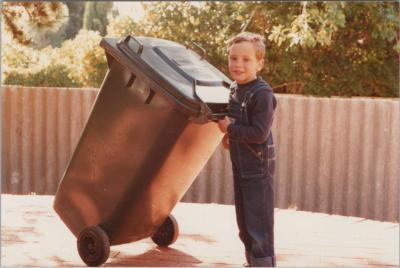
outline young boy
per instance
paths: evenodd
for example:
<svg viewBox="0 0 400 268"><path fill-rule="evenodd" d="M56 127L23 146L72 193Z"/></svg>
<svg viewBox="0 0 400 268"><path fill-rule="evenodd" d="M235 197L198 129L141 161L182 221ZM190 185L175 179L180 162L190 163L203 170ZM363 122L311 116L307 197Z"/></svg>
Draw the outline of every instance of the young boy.
<svg viewBox="0 0 400 268"><path fill-rule="evenodd" d="M271 87L256 74L262 69L264 63L265 47L263 39L260 35L247 32L243 32L228 41L229 59L229 73L234 81L231 86L231 95L229 105L229 116L218 122L220 130L226 134L223 140L224 146L230 150L234 179L235 205L237 222L239 230L239 236L245 247L247 265L254 267L268 267L275 266L274 241L274 202L273 175L275 167L274 159L275 155L271 129L274 111L277 104Z"/></svg>

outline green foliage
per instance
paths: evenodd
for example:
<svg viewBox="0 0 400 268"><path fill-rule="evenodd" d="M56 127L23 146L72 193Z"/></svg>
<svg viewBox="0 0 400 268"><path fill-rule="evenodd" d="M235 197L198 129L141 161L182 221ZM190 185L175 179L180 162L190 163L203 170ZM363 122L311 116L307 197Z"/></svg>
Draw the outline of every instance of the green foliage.
<svg viewBox="0 0 400 268"><path fill-rule="evenodd" d="M32 68L37 65L39 60L39 56L36 50L32 48L21 45L13 42L7 43L2 42L2 71L9 71L17 68L28 69Z"/></svg>
<svg viewBox="0 0 400 268"><path fill-rule="evenodd" d="M46 68L40 70L36 72L28 73L16 72L12 72L5 77L4 84L11 85L22 85L26 86L47 87L78 87L79 85L78 83L69 77L69 70L68 66L64 65L51 65Z"/></svg>
<svg viewBox="0 0 400 268"><path fill-rule="evenodd" d="M33 2L3 2L1 11L2 15L2 19L5 25L5 30L10 33L14 40L20 44L29 45L36 43L38 43L37 39L43 39L42 35L56 32L66 21L68 17L68 8L62 2L47 2L37 1Z"/></svg>
<svg viewBox="0 0 400 268"><path fill-rule="evenodd" d="M83 25L86 30L98 31L102 37L104 35L105 37L108 23L108 13L111 9L113 4L112 2L105 2L91 1L86 3Z"/></svg>
<svg viewBox="0 0 400 268"><path fill-rule="evenodd" d="M48 47L39 50L14 44L8 44L3 46L3 54L6 56L1 60L3 61L2 76L4 84L16 84L28 86L60 86L83 87L99 87L108 69L103 49L98 46L101 38L99 34L91 31L81 30L74 40L66 40L60 48L54 48Z"/></svg>
<svg viewBox="0 0 400 268"><path fill-rule="evenodd" d="M242 14L241 9L244 4L240 2L205 2L199 7L196 6L189 2L179 3L181 2L162 2L154 4L145 4L146 13L146 20L143 26L145 35L150 36L167 39L181 43L197 51L199 50L193 45L193 41L197 43L207 51L207 59L223 71L227 73L227 67L226 62L227 52L225 43L228 37L231 37L234 32L238 32L242 24L248 16L248 14Z"/></svg>
<svg viewBox="0 0 400 268"><path fill-rule="evenodd" d="M108 36L124 38L127 34L150 36L172 40L183 44L201 53L192 43L197 43L207 50L207 60L227 74L227 54L226 41L243 30L259 33L264 36L266 41L265 67L260 74L275 88L276 92L324 96L366 96L399 97L399 73L400 33L399 2L251 2L222 2L206 1L204 2L144 2L146 15L142 21L134 22L130 17L118 16L112 19L107 28ZM22 75L44 75L56 77L65 71L64 76L56 79L57 81L68 80L78 86L99 87L107 70L107 66L104 52L98 45L102 35L91 31L81 31L74 39L65 41L60 48L35 50L11 45L3 47L3 77L7 81L22 81ZM107 18L107 13L101 13L95 7L101 2L91 2L92 12L88 5L85 17L103 14L99 19ZM39 73L50 66L58 66L55 70Z"/></svg>
<svg viewBox="0 0 400 268"><path fill-rule="evenodd" d="M111 37L117 37L122 38L128 35L144 35L143 28L132 20L133 19L128 16L117 16L117 17L111 20L110 23L107 28L107 35Z"/></svg>
<svg viewBox="0 0 400 268"><path fill-rule="evenodd" d="M99 87L108 68L104 51L99 45L101 38L98 32L89 31L85 30L81 30L75 38L76 39L65 41L57 53L58 58L54 60L58 63L62 63L70 66L70 75L76 79L81 86L90 87Z"/></svg>
<svg viewBox="0 0 400 268"><path fill-rule="evenodd" d="M209 61L227 74L226 40L243 30L259 33L265 36L266 46L265 67L261 75L275 87L277 92L296 93L324 96L338 95L347 96L375 96L398 97L399 73L398 54L399 50L399 3L296 2L271 3L263 2L205 2L198 7L189 2L162 2L154 4L146 4L147 15L143 27L146 35L173 40L190 46L192 41L199 43L207 50Z"/></svg>
<svg viewBox="0 0 400 268"><path fill-rule="evenodd" d="M342 9L343 4L334 2L324 6L323 8L314 7L314 8L306 7L314 4L311 2L302 2L302 7L301 12L298 16L294 16L294 19L288 27L281 24L273 27L271 32L267 38L281 46L284 41L290 41L289 47L297 45L314 48L317 44L321 44L323 46L330 46L332 39L332 34L340 28L345 27L345 16Z"/></svg>
<svg viewBox="0 0 400 268"><path fill-rule="evenodd" d="M84 2L66 2L65 4L58 2L47 3L39 2L5 2L2 11L3 16L2 21L5 26L4 30L12 36L14 40L20 44L28 45L34 48L40 49L50 45L59 47L65 39L69 39L74 37L82 27L83 15L85 4Z"/></svg>

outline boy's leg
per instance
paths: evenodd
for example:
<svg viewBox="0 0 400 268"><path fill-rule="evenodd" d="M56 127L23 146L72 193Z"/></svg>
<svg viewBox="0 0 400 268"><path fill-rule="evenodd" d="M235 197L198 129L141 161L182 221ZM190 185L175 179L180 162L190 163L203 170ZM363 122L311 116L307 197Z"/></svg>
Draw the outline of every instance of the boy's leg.
<svg viewBox="0 0 400 268"><path fill-rule="evenodd" d="M251 266L274 266L275 261L274 258L274 202L273 179L269 176L262 178L240 178L240 183L243 195L242 196L244 220L246 229L251 241Z"/></svg>
<svg viewBox="0 0 400 268"><path fill-rule="evenodd" d="M232 163L233 173L234 195L236 218L236 219L239 231L239 237L243 243L245 248L245 255L247 263L250 264L251 239L250 238L247 232L245 224L244 214L243 199L243 195L240 183L240 178L237 170L234 163Z"/></svg>

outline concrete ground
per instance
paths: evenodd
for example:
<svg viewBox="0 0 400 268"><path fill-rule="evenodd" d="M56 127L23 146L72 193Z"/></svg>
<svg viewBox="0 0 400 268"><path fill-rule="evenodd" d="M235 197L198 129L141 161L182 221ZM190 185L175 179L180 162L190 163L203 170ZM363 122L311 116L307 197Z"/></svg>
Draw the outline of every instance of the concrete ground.
<svg viewBox="0 0 400 268"><path fill-rule="evenodd" d="M275 209L275 226L277 265L282 267L339 266L399 266L399 223L394 223L373 221L360 218L339 216L316 213ZM228 205L206 204L178 203L172 213L178 221L180 232L178 240L168 248L164 249L158 247L149 239L111 247L110 257L104 266L185 266L240 267L244 261L243 247L237 236L234 207ZM76 239L52 209L53 196L30 196L1 195L1 266L84 266L76 250Z"/></svg>

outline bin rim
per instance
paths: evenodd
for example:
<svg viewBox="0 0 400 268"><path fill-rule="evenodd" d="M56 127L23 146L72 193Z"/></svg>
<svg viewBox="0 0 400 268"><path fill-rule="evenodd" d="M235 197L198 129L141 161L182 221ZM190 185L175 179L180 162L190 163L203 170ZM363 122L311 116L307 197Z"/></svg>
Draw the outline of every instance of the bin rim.
<svg viewBox="0 0 400 268"><path fill-rule="evenodd" d="M221 72L212 65L206 61L210 66L220 73L221 80L213 81L208 81L197 79L189 75L184 71L174 62L169 59L161 50L159 45L152 46L142 43L140 39L166 43L176 47L189 48L176 42L164 39L144 36L133 36L129 35L124 38L120 39L108 37L102 38L100 45L104 50L120 63L136 75L140 74L142 76L148 77L153 83L157 85L159 90L187 111L193 117L197 117L196 121L210 121L214 117L213 113L206 103L199 95L197 86L204 86L208 87L219 86L223 87L229 91L230 80ZM146 49L151 49L170 67L187 81L191 85L193 97L189 97L180 91L159 73L149 64L141 56ZM133 51L127 44L131 41L137 43L137 51ZM197 53L191 50L191 52L200 57ZM226 104L230 101L227 99Z"/></svg>

